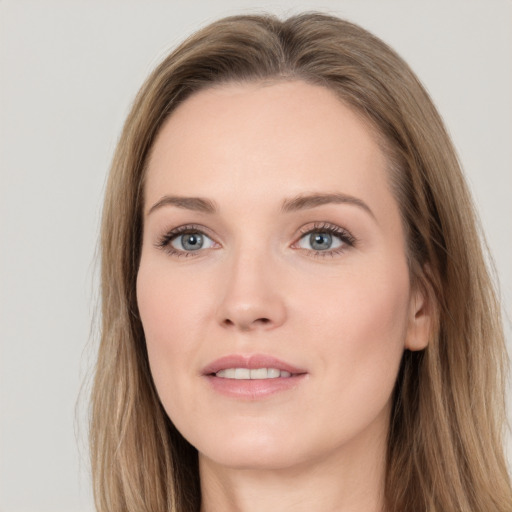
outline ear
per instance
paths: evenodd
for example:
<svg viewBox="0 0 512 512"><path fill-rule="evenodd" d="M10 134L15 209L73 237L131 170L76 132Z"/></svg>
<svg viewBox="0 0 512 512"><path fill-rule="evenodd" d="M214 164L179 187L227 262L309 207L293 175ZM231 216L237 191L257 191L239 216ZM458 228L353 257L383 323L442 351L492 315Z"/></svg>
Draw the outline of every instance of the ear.
<svg viewBox="0 0 512 512"><path fill-rule="evenodd" d="M432 332L434 311L432 301L423 283L417 283L412 291L410 300L409 311L408 326L405 344L405 348L411 351L417 351L425 349L427 347Z"/></svg>

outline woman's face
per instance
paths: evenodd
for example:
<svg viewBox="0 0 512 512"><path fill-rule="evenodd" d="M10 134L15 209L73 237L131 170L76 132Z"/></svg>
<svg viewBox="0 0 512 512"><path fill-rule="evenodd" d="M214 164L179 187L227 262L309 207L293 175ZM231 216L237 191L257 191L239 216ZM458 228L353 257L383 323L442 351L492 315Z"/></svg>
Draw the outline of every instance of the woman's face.
<svg viewBox="0 0 512 512"><path fill-rule="evenodd" d="M137 293L152 375L165 411L186 439L198 449L201 457L219 464L239 468L278 468L367 452L384 442L388 427L391 395L404 348L422 349L428 340L422 297L411 290L400 211L388 185L385 157L364 121L326 89L298 81L267 84L224 85L197 93L182 104L163 126L152 151L145 185L144 232Z"/></svg>

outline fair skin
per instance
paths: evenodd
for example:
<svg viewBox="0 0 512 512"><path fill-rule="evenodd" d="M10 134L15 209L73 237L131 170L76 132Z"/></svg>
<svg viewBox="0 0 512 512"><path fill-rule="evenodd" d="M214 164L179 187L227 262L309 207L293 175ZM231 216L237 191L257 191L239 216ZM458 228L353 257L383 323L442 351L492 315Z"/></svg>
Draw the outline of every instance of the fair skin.
<svg viewBox="0 0 512 512"><path fill-rule="evenodd" d="M203 511L307 511L376 512L382 510L386 447L392 391L404 349L424 349L428 338L428 314L422 295L411 288L400 212L389 186L386 159L367 124L327 89L297 81L268 83L229 84L198 92L178 107L160 131L151 153L145 184L143 245L136 293L153 377L164 409L185 438L198 449Z"/></svg>

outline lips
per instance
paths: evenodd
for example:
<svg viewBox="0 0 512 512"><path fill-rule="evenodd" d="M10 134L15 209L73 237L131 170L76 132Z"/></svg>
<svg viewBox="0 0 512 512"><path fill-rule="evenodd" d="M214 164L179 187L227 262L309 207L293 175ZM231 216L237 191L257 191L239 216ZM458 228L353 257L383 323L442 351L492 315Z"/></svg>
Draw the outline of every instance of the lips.
<svg viewBox="0 0 512 512"><path fill-rule="evenodd" d="M252 371L265 369L270 370L279 370L283 377L288 377L307 373L305 369L299 368L271 356L258 354L248 355L249 356L239 355L231 355L223 357L214 361L205 367L202 371L203 375L215 375L219 372L239 369L251 370L250 374L254 374L254 378L258 378L256 373ZM268 372L264 377L262 372L261 377L268 378ZM247 372L239 372L239 374L247 375ZM274 376L274 372L271 372L271 378ZM245 378L252 379L252 375Z"/></svg>
<svg viewBox="0 0 512 512"><path fill-rule="evenodd" d="M204 368L202 372L212 390L222 395L241 400L258 400L296 388L304 379L307 375L307 371L271 356L255 354L257 355L231 355L215 360Z"/></svg>

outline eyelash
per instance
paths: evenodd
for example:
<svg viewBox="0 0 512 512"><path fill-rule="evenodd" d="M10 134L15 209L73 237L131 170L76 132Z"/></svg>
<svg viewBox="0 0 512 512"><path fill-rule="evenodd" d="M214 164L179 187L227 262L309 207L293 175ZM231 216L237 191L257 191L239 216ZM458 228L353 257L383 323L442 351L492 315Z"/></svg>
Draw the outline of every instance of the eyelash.
<svg viewBox="0 0 512 512"><path fill-rule="evenodd" d="M318 222L311 225L306 225L299 230L300 235L297 240L291 247L296 247L299 242L306 236L316 232L329 234L335 236L341 240L342 244L339 248L321 251L312 249L302 249L314 257L333 257L346 251L348 247L354 247L357 243L357 239L347 230L336 225L326 222ZM196 233L210 237L205 231L205 227L195 224L190 224L177 227L169 231L161 237L155 245L159 248L167 252L169 255L177 257L193 257L199 255L192 251L184 251L175 249L171 244L174 239L181 235L189 233Z"/></svg>

